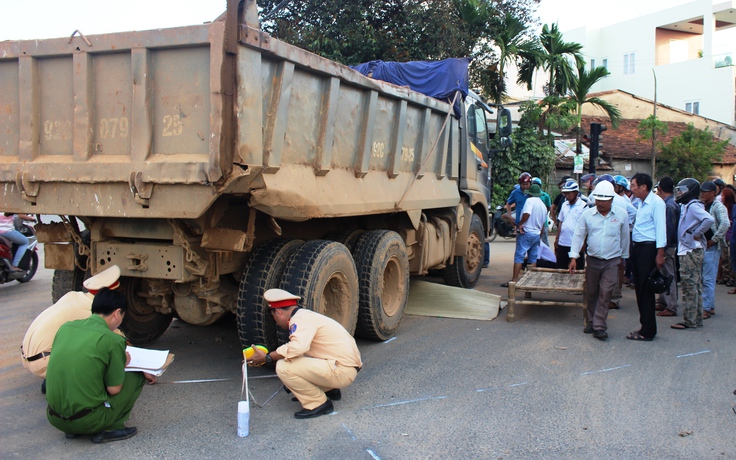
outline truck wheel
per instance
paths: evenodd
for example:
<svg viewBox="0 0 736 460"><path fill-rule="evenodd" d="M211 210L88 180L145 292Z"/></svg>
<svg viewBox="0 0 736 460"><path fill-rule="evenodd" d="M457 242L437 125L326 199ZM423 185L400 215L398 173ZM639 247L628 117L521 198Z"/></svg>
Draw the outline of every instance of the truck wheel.
<svg viewBox="0 0 736 460"><path fill-rule="evenodd" d="M349 230L339 231L331 233L325 236L325 240L333 241L341 243L345 245L353 255L357 243L360 238L366 231L359 229L351 229Z"/></svg>
<svg viewBox="0 0 736 460"><path fill-rule="evenodd" d="M52 302L55 303L68 292L75 291L83 292L83 282L92 275L90 272L82 272L78 267L73 270L54 270L52 285Z"/></svg>
<svg viewBox="0 0 736 460"><path fill-rule="evenodd" d="M31 252L28 268L25 276L16 280L20 283L25 283L31 280L31 279L35 274L37 270L39 261L37 251L28 251Z"/></svg>
<svg viewBox="0 0 736 460"><path fill-rule="evenodd" d="M144 281L139 278L125 277L121 277L120 282L128 303L128 310L125 315L120 328L133 346L144 346L153 342L164 334L172 320L174 316L157 312L153 306L149 305L143 297L138 296L138 293L141 289L141 285Z"/></svg>
<svg viewBox="0 0 736 460"><path fill-rule="evenodd" d="M289 261L281 281L281 288L301 297L300 306L320 313L336 320L352 335L355 331L358 313L359 297L358 279L353 259L345 244L323 240L313 240L304 244Z"/></svg>
<svg viewBox="0 0 736 460"><path fill-rule="evenodd" d="M285 268L290 257L296 250L304 244L302 240L272 239L257 247L253 252L241 278L238 295L237 312L238 331L241 344L244 348L254 344L263 344L270 350L274 350L283 340L277 332L278 328L269 311L269 306L262 296L267 289L278 288Z"/></svg>
<svg viewBox="0 0 736 460"><path fill-rule="evenodd" d="M92 275L89 270L85 272L75 266L74 270L55 270L52 283L52 303L55 303L68 292L75 291L83 292L83 282ZM76 243L71 243L74 245L74 249L79 265L83 266L87 266L87 258L77 254L78 247ZM84 243L90 245L90 234L89 230L83 230L80 235Z"/></svg>
<svg viewBox="0 0 736 460"><path fill-rule="evenodd" d="M392 231L380 230L367 232L359 239L355 249L355 261L358 274L360 293L359 313L356 332L357 337L378 340L387 340L395 335L403 316L408 299L410 280L409 263L405 244L399 235Z"/></svg>
<svg viewBox="0 0 736 460"><path fill-rule="evenodd" d="M453 286L471 289L475 286L481 274L483 258L485 249L484 236L484 229L480 218L477 214L473 214L470 226L466 252L463 256L456 256L453 265L449 265L444 269L443 274L446 284Z"/></svg>

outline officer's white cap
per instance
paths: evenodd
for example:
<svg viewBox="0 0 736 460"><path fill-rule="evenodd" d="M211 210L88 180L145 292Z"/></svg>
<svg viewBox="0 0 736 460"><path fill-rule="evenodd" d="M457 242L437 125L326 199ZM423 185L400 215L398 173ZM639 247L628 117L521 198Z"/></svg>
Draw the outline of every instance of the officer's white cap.
<svg viewBox="0 0 736 460"><path fill-rule="evenodd" d="M301 299L301 297L292 294L287 291L280 289L268 289L264 294L264 298L269 304L269 308L283 308L291 306L297 305L297 301Z"/></svg>
<svg viewBox="0 0 736 460"><path fill-rule="evenodd" d="M89 291L94 294L101 289L105 287L113 290L119 286L119 279L121 274L121 270L116 264L84 281L83 286Z"/></svg>

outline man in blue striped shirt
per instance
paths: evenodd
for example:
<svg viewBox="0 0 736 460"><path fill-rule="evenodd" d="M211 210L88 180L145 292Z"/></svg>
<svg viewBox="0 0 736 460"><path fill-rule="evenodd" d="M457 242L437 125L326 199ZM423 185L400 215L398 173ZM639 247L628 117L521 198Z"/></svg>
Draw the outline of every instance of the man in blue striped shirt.
<svg viewBox="0 0 736 460"><path fill-rule="evenodd" d="M627 334L627 340L652 341L657 332L655 294L648 286L647 280L655 267L662 268L665 260L665 249L667 244L666 223L666 206L663 200L655 194L651 193L652 187L652 179L648 174L638 173L631 178L631 190L634 196L641 200L637 213L632 233L633 248L631 257L637 302L640 315L641 329Z"/></svg>

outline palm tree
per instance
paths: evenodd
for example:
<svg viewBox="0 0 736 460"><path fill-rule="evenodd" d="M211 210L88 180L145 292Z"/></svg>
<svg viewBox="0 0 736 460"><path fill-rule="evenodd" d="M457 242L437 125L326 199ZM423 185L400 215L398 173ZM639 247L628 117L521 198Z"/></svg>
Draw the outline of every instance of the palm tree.
<svg viewBox="0 0 736 460"><path fill-rule="evenodd" d="M578 75L573 77L568 92L567 99L575 103L577 107L577 129L576 152L580 153L581 149L582 127L582 106L585 104L591 104L600 108L605 112L610 119L614 129L617 128L621 119L621 113L617 107L604 100L597 97L588 97L591 87L600 80L610 74L606 68L601 66L594 68L589 72L585 70L585 62L577 65Z"/></svg>
<svg viewBox="0 0 736 460"><path fill-rule="evenodd" d="M559 96L565 95L574 77L574 69L570 59L574 60L577 67L584 66L585 62L581 53L582 45L578 43L564 41L562 34L559 30L557 24L553 24L549 26L545 24L540 35L540 42L542 49L540 58L543 69L549 73L549 78L547 90L548 95Z"/></svg>
<svg viewBox="0 0 736 460"><path fill-rule="evenodd" d="M528 25L507 11L503 16L492 19L492 29L496 32L492 39L499 52L496 69L495 84L490 88L492 97L500 107L507 93L505 80L506 76L506 69L509 63L513 61L533 60L539 54L539 47L536 41L527 36ZM531 85L531 78L522 82Z"/></svg>

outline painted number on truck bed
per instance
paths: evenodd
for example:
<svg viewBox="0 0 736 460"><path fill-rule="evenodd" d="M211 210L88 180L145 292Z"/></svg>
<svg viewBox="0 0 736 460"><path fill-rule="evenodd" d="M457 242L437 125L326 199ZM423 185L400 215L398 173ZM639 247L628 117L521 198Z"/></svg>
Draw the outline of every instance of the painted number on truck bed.
<svg viewBox="0 0 736 460"><path fill-rule="evenodd" d="M183 125L180 119L179 115L165 115L163 118L163 123L164 125L162 135L163 137L178 136L183 133Z"/></svg>
<svg viewBox="0 0 736 460"><path fill-rule="evenodd" d="M385 148L383 143L377 142L373 142L372 148L372 152L371 153L373 157L379 158L383 158L385 155Z"/></svg>
<svg viewBox="0 0 736 460"><path fill-rule="evenodd" d="M117 137L124 138L128 136L129 132L129 121L127 117L121 117L119 118L104 118L100 119L99 128L99 137L102 139L113 139Z"/></svg>
<svg viewBox="0 0 736 460"><path fill-rule="evenodd" d="M401 156L402 161L410 162L415 160L414 159L415 155L414 154L414 148L404 147L402 147Z"/></svg>
<svg viewBox="0 0 736 460"><path fill-rule="evenodd" d="M48 120L44 120L44 138L47 140L63 140L71 138L71 121Z"/></svg>

